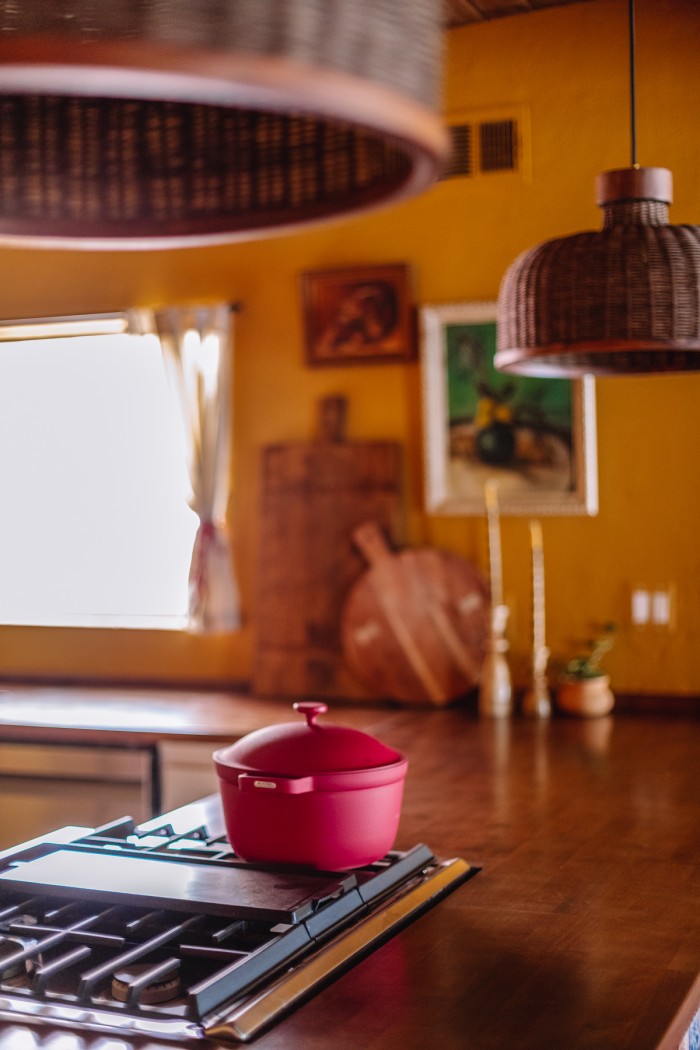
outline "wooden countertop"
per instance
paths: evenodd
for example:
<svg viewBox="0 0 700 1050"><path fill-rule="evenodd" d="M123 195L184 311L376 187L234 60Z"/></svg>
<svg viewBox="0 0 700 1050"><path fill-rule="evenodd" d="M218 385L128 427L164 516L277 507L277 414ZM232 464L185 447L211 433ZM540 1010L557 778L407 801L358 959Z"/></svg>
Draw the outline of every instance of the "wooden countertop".
<svg viewBox="0 0 700 1050"><path fill-rule="evenodd" d="M295 720L291 700L264 700L233 692L205 692L146 689L17 685L0 685L0 737L6 741L72 743L118 746L150 746L162 740L205 740L228 742L266 725ZM368 727L383 719L392 708L376 705L344 705L332 702L333 711L342 711L342 723L359 728Z"/></svg>
<svg viewBox="0 0 700 1050"><path fill-rule="evenodd" d="M483 868L477 876L255 1042L260 1050L463 1050L676 1050L700 1002L700 791L700 721L692 718L621 714L603 720L485 721L464 710L358 710L385 742L406 751L411 761L397 846L426 841L439 856L462 856ZM0 1031L0 1050L43 1045L47 1035L34 1037L6 1024ZM109 1050L109 1039L62 1035L61 1050Z"/></svg>

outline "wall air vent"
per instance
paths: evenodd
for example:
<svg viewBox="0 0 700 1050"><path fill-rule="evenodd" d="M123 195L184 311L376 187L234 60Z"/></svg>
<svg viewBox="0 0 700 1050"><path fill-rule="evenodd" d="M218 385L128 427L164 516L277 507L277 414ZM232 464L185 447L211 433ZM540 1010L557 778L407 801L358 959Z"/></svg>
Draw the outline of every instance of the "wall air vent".
<svg viewBox="0 0 700 1050"><path fill-rule="evenodd" d="M450 152L446 166L442 174L442 178L470 175L474 175L472 141L473 135L472 126L468 124L457 124L448 126L451 143Z"/></svg>
<svg viewBox="0 0 700 1050"><path fill-rule="evenodd" d="M499 173L516 173L524 175L525 171L527 121L524 115L514 116L512 112L506 113L447 116L447 125L451 140L451 153L442 173L443 180L459 177L474 177Z"/></svg>
<svg viewBox="0 0 700 1050"><path fill-rule="evenodd" d="M480 152L480 171L485 172L515 170L517 166L517 128L515 122L511 120L483 122L479 126Z"/></svg>

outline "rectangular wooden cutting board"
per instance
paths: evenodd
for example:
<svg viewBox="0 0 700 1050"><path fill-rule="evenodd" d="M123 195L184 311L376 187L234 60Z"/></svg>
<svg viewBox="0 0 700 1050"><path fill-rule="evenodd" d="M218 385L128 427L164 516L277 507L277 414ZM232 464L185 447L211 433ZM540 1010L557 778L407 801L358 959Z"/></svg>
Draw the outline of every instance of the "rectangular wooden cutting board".
<svg viewBox="0 0 700 1050"><path fill-rule="evenodd" d="M340 611L349 588L366 568L366 563L352 543L353 530L366 520L377 520L390 538L396 540L401 510L401 447L396 441L347 441L344 435L345 403L343 398L326 398L319 405L319 438L313 441L272 445L262 449L262 492L253 690L259 696L370 698L374 696L352 676L343 659L340 636Z"/></svg>

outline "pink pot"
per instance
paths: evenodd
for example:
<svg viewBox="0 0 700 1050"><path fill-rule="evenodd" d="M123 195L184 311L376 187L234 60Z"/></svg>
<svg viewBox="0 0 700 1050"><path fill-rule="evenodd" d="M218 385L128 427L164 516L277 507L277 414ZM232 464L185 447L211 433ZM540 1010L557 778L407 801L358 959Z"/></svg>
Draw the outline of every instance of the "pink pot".
<svg viewBox="0 0 700 1050"><path fill-rule="evenodd" d="M227 832L235 853L248 861L301 865L317 869L334 870L363 866L382 858L394 843L400 816L407 762L403 755L363 732L346 727L316 724L316 718L327 711L325 703L294 703L294 709L306 715L306 723L287 723L259 730L214 753Z"/></svg>

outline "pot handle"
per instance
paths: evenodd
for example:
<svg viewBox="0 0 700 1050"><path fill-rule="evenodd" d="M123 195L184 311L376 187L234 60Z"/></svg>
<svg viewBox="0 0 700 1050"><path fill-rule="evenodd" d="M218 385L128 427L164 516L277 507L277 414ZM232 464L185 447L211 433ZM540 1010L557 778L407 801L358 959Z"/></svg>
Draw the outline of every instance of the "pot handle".
<svg viewBox="0 0 700 1050"><path fill-rule="evenodd" d="M263 774L240 773L238 777L238 786L240 790L247 791L274 792L284 794L299 794L311 792L314 787L313 777L287 777L267 776Z"/></svg>

